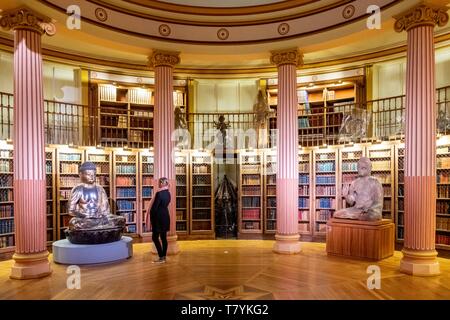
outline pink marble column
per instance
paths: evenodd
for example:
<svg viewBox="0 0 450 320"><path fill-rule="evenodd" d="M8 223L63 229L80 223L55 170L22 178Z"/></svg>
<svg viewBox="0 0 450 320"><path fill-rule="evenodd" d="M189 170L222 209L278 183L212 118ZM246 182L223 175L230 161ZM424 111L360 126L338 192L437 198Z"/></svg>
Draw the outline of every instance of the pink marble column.
<svg viewBox="0 0 450 320"><path fill-rule="evenodd" d="M21 8L4 13L0 21L1 27L14 30L14 134L13 138L14 154L14 177L15 253L13 257L15 262L12 268L10 277L16 279L26 279L44 277L51 273L46 242L46 182L45 159L44 122L44 111L42 71L41 36L46 33L52 36L55 32L55 27L45 18L25 8Z"/></svg>
<svg viewBox="0 0 450 320"><path fill-rule="evenodd" d="M180 250L177 243L176 224L176 175L174 159L172 155L175 147L175 142L172 141L172 134L175 128L174 121L173 88L173 67L180 62L179 53L155 50L150 58L150 63L154 69L155 75L155 100L154 121L154 150L155 180L164 177L168 178L170 186L171 202L169 206L170 218L170 231L168 234L168 255L178 254Z"/></svg>
<svg viewBox="0 0 450 320"><path fill-rule="evenodd" d="M435 57L433 35L434 25L444 26L448 19L445 8L440 8L424 4L420 4L398 17L394 28L399 32L407 30L407 63L406 86L406 113L405 146L405 229L403 256L400 265L400 270L404 273L421 276L436 275L440 273L439 263L436 258L437 254L435 247L436 217L436 115L435 92Z"/></svg>
<svg viewBox="0 0 450 320"><path fill-rule="evenodd" d="M276 240L273 250L277 253L290 254L294 254L301 251L299 239L298 224L298 130L297 113L298 105L297 100L296 77L296 67L302 61L302 57L297 49L272 52L271 62L277 65L278 69L278 95L277 118L278 139L277 144L277 189L276 193L277 205L277 231L275 236Z"/></svg>

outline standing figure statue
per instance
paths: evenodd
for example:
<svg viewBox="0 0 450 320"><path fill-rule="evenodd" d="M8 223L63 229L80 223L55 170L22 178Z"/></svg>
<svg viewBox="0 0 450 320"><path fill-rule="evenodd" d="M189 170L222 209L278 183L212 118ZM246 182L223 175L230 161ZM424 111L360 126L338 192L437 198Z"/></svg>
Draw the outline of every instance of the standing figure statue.
<svg viewBox="0 0 450 320"><path fill-rule="evenodd" d="M383 188L380 182L375 178L371 176L371 164L370 159L366 157L362 157L358 162L358 178L353 181L349 186L347 185L343 187L342 195L345 197L347 203L353 207L351 207L342 209L336 212L333 217L336 218L361 220L374 221L382 219L383 197Z"/></svg>
<svg viewBox="0 0 450 320"><path fill-rule="evenodd" d="M111 214L107 195L103 187L96 184L96 167L94 163L90 162L84 162L79 169L79 174L81 182L70 191L69 214L74 217L70 220L68 230L66 229L66 235L70 242L80 244L89 244L106 243L120 240L126 226L126 222L124 217Z"/></svg>
<svg viewBox="0 0 450 320"><path fill-rule="evenodd" d="M187 126L185 114L178 105L175 109L174 114L175 112L175 128L178 129L187 129Z"/></svg>
<svg viewBox="0 0 450 320"><path fill-rule="evenodd" d="M217 130L219 130L220 133L222 137L222 142L223 148L225 148L227 144L227 138L228 140L227 134L227 130L230 126L229 122L225 122L225 118L224 115L220 115L218 120L220 120L218 122L214 121L214 125Z"/></svg>
<svg viewBox="0 0 450 320"><path fill-rule="evenodd" d="M259 147L265 147L267 139L267 119L271 111L267 103L261 90L259 90L257 98L257 102L253 105L253 110L255 114L255 128L257 132L258 137L257 142Z"/></svg>

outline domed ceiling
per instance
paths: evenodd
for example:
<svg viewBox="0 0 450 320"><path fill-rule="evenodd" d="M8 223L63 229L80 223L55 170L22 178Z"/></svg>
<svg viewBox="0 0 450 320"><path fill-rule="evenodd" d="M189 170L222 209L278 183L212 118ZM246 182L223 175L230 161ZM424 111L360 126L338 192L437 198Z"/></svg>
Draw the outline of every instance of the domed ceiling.
<svg viewBox="0 0 450 320"><path fill-rule="evenodd" d="M215 69L272 68L269 61L270 51L295 47L304 53L305 64L312 64L398 48L406 44L406 33L396 33L393 27L394 21L393 17L420 2L415 0L402 1L394 0L293 0L287 1L265 0L189 1L175 0L34 0L3 0L0 9L5 10L24 5L55 20L57 31L56 36L43 38L44 48L57 52L96 59L123 63L125 67L137 68L146 66L148 55L155 49L180 51L181 63L177 69ZM374 9L375 4L381 11L381 24L379 29L369 29L366 24ZM79 8L81 17L81 29L68 28L73 8ZM450 25L436 30L436 35L449 35ZM0 31L0 38L11 38L11 32ZM449 2L437 0L443 5Z"/></svg>

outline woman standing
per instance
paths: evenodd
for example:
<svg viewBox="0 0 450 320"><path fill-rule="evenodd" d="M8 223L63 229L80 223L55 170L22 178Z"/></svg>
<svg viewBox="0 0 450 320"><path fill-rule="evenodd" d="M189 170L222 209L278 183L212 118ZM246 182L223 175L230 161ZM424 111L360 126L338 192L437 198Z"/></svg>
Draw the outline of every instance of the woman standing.
<svg viewBox="0 0 450 320"><path fill-rule="evenodd" d="M168 246L167 237L167 233L170 229L170 218L168 206L171 200L171 196L169 190L169 184L167 178L164 177L159 179L159 190L156 194L150 210L150 219L152 227L152 239L154 243L158 253L159 259L152 262L157 263L166 263L166 255Z"/></svg>

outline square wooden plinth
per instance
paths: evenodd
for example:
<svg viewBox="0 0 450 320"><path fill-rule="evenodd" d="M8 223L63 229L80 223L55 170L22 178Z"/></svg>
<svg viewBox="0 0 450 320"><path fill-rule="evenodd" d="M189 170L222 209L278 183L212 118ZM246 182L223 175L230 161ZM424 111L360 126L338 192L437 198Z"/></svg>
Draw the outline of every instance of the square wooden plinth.
<svg viewBox="0 0 450 320"><path fill-rule="evenodd" d="M336 255L371 260L380 260L392 256L394 251L394 224L391 220L385 219L378 221L365 221L342 219L332 218L327 223L326 244L327 254L332 255Z"/></svg>

